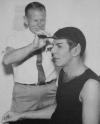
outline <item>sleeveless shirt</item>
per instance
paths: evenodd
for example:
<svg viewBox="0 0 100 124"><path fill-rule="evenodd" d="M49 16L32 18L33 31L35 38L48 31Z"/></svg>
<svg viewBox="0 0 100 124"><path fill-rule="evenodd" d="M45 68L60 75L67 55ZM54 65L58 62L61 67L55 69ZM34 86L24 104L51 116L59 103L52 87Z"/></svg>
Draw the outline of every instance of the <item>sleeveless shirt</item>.
<svg viewBox="0 0 100 124"><path fill-rule="evenodd" d="M83 86L88 79L92 79L99 80L98 76L90 69L88 69L82 74L67 82L63 80L63 78L65 74L65 73L62 68L62 70L60 72L58 83L58 87L56 97L57 102L57 106L56 109L51 118L51 124L82 124L82 104L79 100L79 95L81 91Z"/></svg>

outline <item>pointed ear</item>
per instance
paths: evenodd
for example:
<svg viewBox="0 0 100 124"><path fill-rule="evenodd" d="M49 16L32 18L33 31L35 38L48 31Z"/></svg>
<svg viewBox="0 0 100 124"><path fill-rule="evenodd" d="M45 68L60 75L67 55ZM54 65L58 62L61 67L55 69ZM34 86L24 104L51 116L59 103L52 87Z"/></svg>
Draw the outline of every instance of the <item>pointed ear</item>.
<svg viewBox="0 0 100 124"><path fill-rule="evenodd" d="M28 26L28 21L26 16L23 16L24 21L24 25L26 29Z"/></svg>
<svg viewBox="0 0 100 124"><path fill-rule="evenodd" d="M73 50L70 52L72 52L72 56L76 56L80 54L81 50L81 48L80 44L77 44L77 46L71 49Z"/></svg>

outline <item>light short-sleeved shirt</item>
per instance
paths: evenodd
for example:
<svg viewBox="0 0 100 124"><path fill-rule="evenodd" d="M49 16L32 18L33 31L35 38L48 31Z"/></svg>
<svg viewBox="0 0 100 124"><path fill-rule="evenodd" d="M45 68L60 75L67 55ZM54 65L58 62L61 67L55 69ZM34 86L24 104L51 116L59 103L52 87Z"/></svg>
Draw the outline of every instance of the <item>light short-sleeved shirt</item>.
<svg viewBox="0 0 100 124"><path fill-rule="evenodd" d="M19 65L15 66L14 64L13 68L14 76L14 81L17 82L24 84L37 84L38 82L38 72L36 64L37 57L38 56L34 55ZM31 31L27 29L23 31L14 32L14 34L8 38L7 43L6 42L7 46L8 46L12 47L16 49L24 47L33 42L34 38L34 34L31 32L29 32ZM57 75L56 70L55 72L55 67L52 61L52 59L51 52L46 49L44 50L46 51L42 52L42 56L43 58L42 63L46 78L46 82L50 81L54 79L56 79Z"/></svg>

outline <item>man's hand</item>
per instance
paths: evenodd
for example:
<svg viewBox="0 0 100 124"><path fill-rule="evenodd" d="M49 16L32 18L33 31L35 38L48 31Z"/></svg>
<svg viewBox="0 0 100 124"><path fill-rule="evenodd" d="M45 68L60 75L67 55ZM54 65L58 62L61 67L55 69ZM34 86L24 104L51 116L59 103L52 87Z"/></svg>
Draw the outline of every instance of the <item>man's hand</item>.
<svg viewBox="0 0 100 124"><path fill-rule="evenodd" d="M35 34L35 38L33 42L33 48L36 50L41 48L44 47L46 43L46 39L38 39L40 38L36 35Z"/></svg>
<svg viewBox="0 0 100 124"><path fill-rule="evenodd" d="M49 37L51 36L50 33L47 32L43 30L41 30L35 33L38 35L45 35Z"/></svg>
<svg viewBox="0 0 100 124"><path fill-rule="evenodd" d="M8 46L7 48L6 46L5 53L6 54L11 52L15 49L13 48Z"/></svg>
<svg viewBox="0 0 100 124"><path fill-rule="evenodd" d="M33 48L35 49L39 49L45 46L46 44L47 38L43 39L38 37L38 35L44 35L49 36L51 35L46 32L41 30L39 31L35 34L35 38L33 42Z"/></svg>
<svg viewBox="0 0 100 124"><path fill-rule="evenodd" d="M7 113L6 112L2 118L2 124L4 123L4 124L11 121L16 121L20 119L20 114L9 111Z"/></svg>

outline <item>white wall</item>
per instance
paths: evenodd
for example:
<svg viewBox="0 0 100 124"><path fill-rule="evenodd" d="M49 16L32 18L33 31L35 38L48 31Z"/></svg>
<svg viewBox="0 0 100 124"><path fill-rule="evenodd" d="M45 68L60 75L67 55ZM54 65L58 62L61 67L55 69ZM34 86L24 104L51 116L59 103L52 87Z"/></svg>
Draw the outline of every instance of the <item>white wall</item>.
<svg viewBox="0 0 100 124"><path fill-rule="evenodd" d="M86 64L90 67L98 74L100 74L100 65L99 67L100 60L99 56L100 50L99 36L100 30L100 1L98 0L38 0L41 2L45 4L47 9L47 30L51 32L51 33L55 32L58 28L60 28L64 26L76 26L82 29L84 32L86 36L87 40L86 62ZM23 23L22 16L24 13L23 8L24 10L24 6L32 0L0 0L0 121L3 114L4 113L8 110L9 110L11 103L11 97L13 86L13 82L12 75L6 75L4 72L2 64L2 58L3 54L2 52L5 46L6 42L6 40L5 40L9 33L13 30L23 30Z"/></svg>

